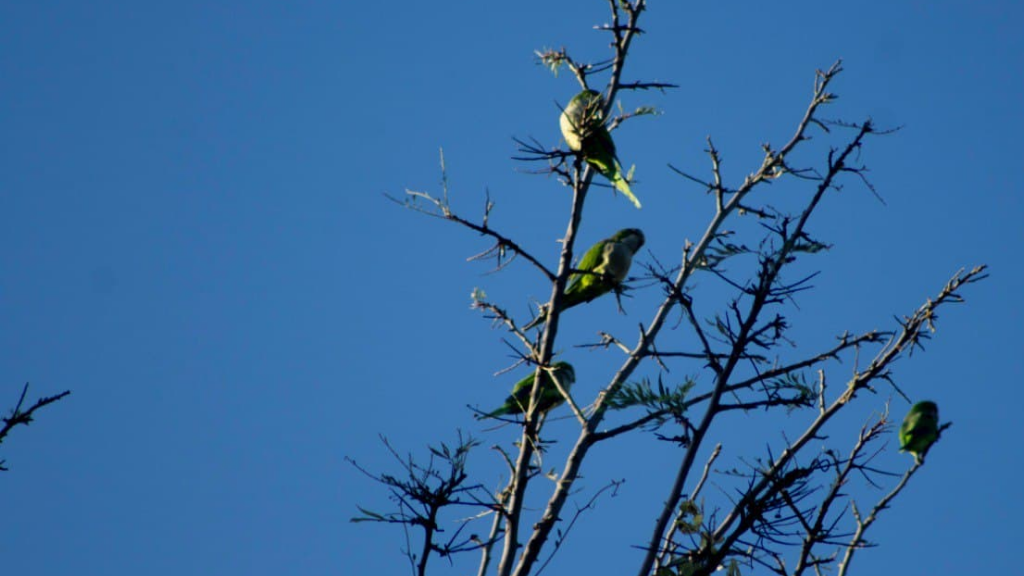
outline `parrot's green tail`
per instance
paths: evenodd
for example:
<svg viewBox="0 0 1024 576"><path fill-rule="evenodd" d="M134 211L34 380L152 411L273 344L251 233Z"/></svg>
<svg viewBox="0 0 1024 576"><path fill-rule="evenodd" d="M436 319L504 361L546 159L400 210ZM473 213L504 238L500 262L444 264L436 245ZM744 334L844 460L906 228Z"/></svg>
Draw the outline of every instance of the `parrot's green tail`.
<svg viewBox="0 0 1024 576"><path fill-rule="evenodd" d="M632 192L628 183L628 179L632 177L632 168L629 174L624 176L622 170L621 165L615 157L608 155L602 156L587 156L586 161L591 165L614 186L614 188L623 193L634 205L637 209L641 209L641 204L636 196Z"/></svg>
<svg viewBox="0 0 1024 576"><path fill-rule="evenodd" d="M621 169L617 169L614 175L614 178L610 178L610 180L616 189L623 193L634 205L637 209L641 209L641 204L637 197L632 192L626 179L622 176Z"/></svg>
<svg viewBox="0 0 1024 576"><path fill-rule="evenodd" d="M592 162L599 171L604 176L611 182L615 189L623 193L633 204L637 209L641 209L641 203L631 189L628 182L628 178L632 176L632 168L629 175L624 175L620 164L617 159L613 158L611 164Z"/></svg>

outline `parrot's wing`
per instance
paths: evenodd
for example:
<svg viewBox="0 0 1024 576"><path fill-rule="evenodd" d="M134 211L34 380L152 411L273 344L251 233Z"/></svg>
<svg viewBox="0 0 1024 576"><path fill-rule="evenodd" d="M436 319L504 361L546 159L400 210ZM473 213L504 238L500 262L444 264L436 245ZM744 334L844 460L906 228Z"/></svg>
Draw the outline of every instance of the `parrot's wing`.
<svg viewBox="0 0 1024 576"><path fill-rule="evenodd" d="M524 395L528 398L533 385L535 374L531 373L516 383L511 393L511 397L519 398Z"/></svg>
<svg viewBox="0 0 1024 576"><path fill-rule="evenodd" d="M514 385L511 393L506 400L503 406L496 411L497 414L520 414L526 411L528 402L534 379L534 374L531 374L521 380Z"/></svg>
<svg viewBox="0 0 1024 576"><path fill-rule="evenodd" d="M603 240L593 245L585 254L576 267L579 271L593 271L601 265L604 258L604 249L607 241ZM573 293L592 283L598 277L592 274L573 273L569 279L569 286L566 290L566 294Z"/></svg>
<svg viewBox="0 0 1024 576"><path fill-rule="evenodd" d="M903 451L913 441L913 431L917 424L919 419L919 414L915 412L911 412L904 419L900 427L899 434L899 438L901 446L900 450Z"/></svg>

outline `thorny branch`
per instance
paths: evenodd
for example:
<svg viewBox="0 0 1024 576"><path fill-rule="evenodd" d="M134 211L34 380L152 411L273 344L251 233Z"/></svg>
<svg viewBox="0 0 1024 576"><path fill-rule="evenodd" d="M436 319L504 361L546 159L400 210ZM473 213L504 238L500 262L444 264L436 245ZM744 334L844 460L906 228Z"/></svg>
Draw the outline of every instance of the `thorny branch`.
<svg viewBox="0 0 1024 576"><path fill-rule="evenodd" d="M25 410L22 409L24 405L29 387L27 382L23 388L17 403L11 412L10 416L2 418L3 425L0 429L0 444L15 426L21 425L28 426L33 420L34 413L38 410L63 398L70 394L70 390L64 391L54 396L42 397ZM5 461L0 459L0 471L5 471L9 470L4 466Z"/></svg>
<svg viewBox="0 0 1024 576"><path fill-rule="evenodd" d="M845 551L843 559L839 565L838 576L846 576L855 551L868 545L864 537L865 532L877 519L879 514L890 506L891 501L897 497L907 485L913 475L924 465L924 461L915 459L915 463L905 472L896 486L873 506L866 518L862 516L855 503L850 503L857 528L849 543L845 545ZM940 431L946 428L951 424L947 423L940 427Z"/></svg>
<svg viewBox="0 0 1024 576"><path fill-rule="evenodd" d="M493 256L497 261L496 271L504 268L511 260L503 260L507 251L524 258L541 271L550 281L554 281L555 275L550 270L513 240L491 228L488 221L493 205L489 200L485 203L484 216L481 224L474 223L454 213L451 209L448 198L446 178L443 198L436 198L426 193L410 190L406 190L407 200L402 200L386 195L391 200L401 205L429 216L454 222L496 240L495 245L483 252L468 259L475 260ZM434 209L427 209L417 204L416 199L422 200L432 205ZM443 167L443 154L442 156L442 171Z"/></svg>
<svg viewBox="0 0 1024 576"><path fill-rule="evenodd" d="M934 330L937 309L944 304L963 302L962 296L958 292L963 286L976 282L986 277L986 266L978 266L967 272L958 271L934 299L930 299L911 315L901 322L902 329L888 341L864 370L856 370L842 393L823 410L798 439L792 442L764 473L763 478L745 494L712 534L712 541L716 543L716 551L702 550L703 568L694 575L709 574L729 552L748 527L741 520L762 492L790 465L797 453L812 440L819 437L819 433L823 426L854 398L857 392L867 389L872 381L878 378L886 378L890 367L903 353L919 346L921 339L927 337L926 330Z"/></svg>
<svg viewBox="0 0 1024 576"><path fill-rule="evenodd" d="M794 246L796 235L789 237L773 259L766 262L761 278L761 283L735 341L730 358L716 368L715 386L703 419L694 434L693 442L686 452L669 493L666 505L655 524L645 557L637 573L642 576L650 573L654 565L667 524L682 494L682 489L700 445L716 414L719 401L739 359L739 353L745 350L761 310L766 303L772 285ZM705 234L684 262L671 293L683 293L684 284L703 261L705 253L726 217L740 206L742 201L756 185L777 178L784 170L786 154L805 138L805 133L819 106L829 101L833 96L826 91L829 83L842 69L837 62L827 72L819 72L811 102L793 137L777 154L766 148L766 156L759 170L746 178L742 185L725 201L726 192L718 171L717 152L711 147L715 175L713 189L718 209ZM796 234L802 231L804 225L823 194L832 184L846 157L859 147L861 139L870 131L870 124L865 124L854 139L845 147L838 160L831 162L830 176L819 184L818 190L805 209L796 228ZM651 326L647 340L651 340L660 329L669 310L678 300L670 296L660 308Z"/></svg>
<svg viewBox="0 0 1024 576"><path fill-rule="evenodd" d="M460 540L461 527L447 543L439 543L435 538L443 529L438 521L442 510L451 506L466 506L493 509L495 504L487 499L485 490L478 484L465 484L469 477L466 468L468 454L479 442L470 437L463 437L461 431L454 448L445 444L430 448L431 455L426 464L420 464L412 456L402 457L386 439L382 438L384 445L404 470L405 477L371 473L350 458L344 458L366 476L387 487L398 508L398 512L378 513L359 507L362 516L353 518L352 522L377 522L422 528L423 534L422 548L417 556L408 543L405 552L417 576L425 576L431 552L444 556L484 548L490 545L473 536Z"/></svg>
<svg viewBox="0 0 1024 576"><path fill-rule="evenodd" d="M809 567L818 567L832 562L835 555L822 557L813 554L814 548L820 544L837 544L835 530L841 516L829 520L832 507L841 494L841 490L846 486L853 471L863 469L864 465L860 461L862 455L870 443L889 430L888 416L887 412L880 416L872 423L863 427L854 446L845 462L841 462L836 456L830 454L832 467L835 471L835 475L828 490L823 497L814 514L813 521L809 522L801 515L801 523L804 534L797 560L791 576L800 576Z"/></svg>

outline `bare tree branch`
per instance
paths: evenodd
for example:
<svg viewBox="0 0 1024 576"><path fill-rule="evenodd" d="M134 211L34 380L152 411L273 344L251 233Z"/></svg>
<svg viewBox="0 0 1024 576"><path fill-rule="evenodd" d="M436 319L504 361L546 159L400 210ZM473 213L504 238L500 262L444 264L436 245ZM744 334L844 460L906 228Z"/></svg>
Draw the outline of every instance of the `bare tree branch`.
<svg viewBox="0 0 1024 576"><path fill-rule="evenodd" d="M0 444L16 426L21 425L27 426L33 421L35 412L40 409L62 399L72 393L68 390L53 396L46 396L39 399L26 409L23 409L30 383L26 383L23 388L18 401L12 410L10 416L2 418L3 425L0 429ZM0 459L0 471L5 471L9 470L4 466L5 461Z"/></svg>
<svg viewBox="0 0 1024 576"><path fill-rule="evenodd" d="M802 435L788 446L765 473L763 479L749 490L714 531L712 541L717 542L718 550L707 553L705 566L697 574L709 574L713 566L717 566L742 534L742 530L730 530L757 497L790 463L795 456L808 442L817 437L820 430L828 421L854 398L856 393L867 388L871 381L884 375L891 364L901 357L902 353L917 346L925 329L934 329L937 308L943 304L963 302L958 290L966 285L985 278L985 266L978 266L968 272L958 271L934 299L930 299L916 311L902 322L902 330L887 344L864 370L855 372L843 393L837 398L810 424Z"/></svg>
<svg viewBox="0 0 1024 576"><path fill-rule="evenodd" d="M480 485L467 485L461 449L433 448L427 465L400 456L388 445L408 478L362 472L386 486L399 511L380 514L364 510L357 520L399 524L406 532L406 552L415 573L424 574L429 556L480 550L479 576L486 576L494 562L496 576L526 576L543 572L578 520L606 490L616 490L621 480L600 489L564 523L564 510L576 488L585 459L596 444L642 429L680 448L679 461L644 545L637 576L704 576L721 569L734 576L741 566L758 567L783 576L801 576L812 569L818 575L838 563L840 576L845 575L855 550L866 545L865 533L906 484L918 464L863 517L853 501L849 507L838 505L853 479L875 487L894 481L871 462L882 449L875 443L887 429L887 413L863 426L846 458L828 448L814 453L806 447L823 438L824 427L863 390L874 392L881 382L905 397L891 376L892 363L920 347L934 329L938 306L962 301L959 289L986 276L984 266L957 272L941 291L912 314L898 319L898 330L843 335L813 355L787 356L778 349L793 344L785 311L811 284L816 272L790 276L792 261L831 247L811 235L807 225L827 192L840 189L853 176L881 201L858 155L868 136L883 134L869 121L852 123L821 118L821 107L836 99L829 86L843 68L840 61L816 73L811 98L789 139L779 149L764 143L761 163L737 184L724 182L721 155L710 137L706 140L710 175L697 176L670 164L669 168L713 197L714 212L698 241L684 243L682 258L666 268L654 257L638 287L659 286L663 296L648 323L639 322L637 341L631 345L608 332L599 332L600 341L576 347L617 350L625 358L590 406L578 407L564 382L550 376L581 428L558 473L543 474L547 444L540 437L547 415L538 409L546 371L552 371L565 289L572 274L597 274L573 268L575 244L595 169L582 154L549 147L533 138L516 139L522 161L546 163L537 173L553 175L573 193L556 269L549 269L509 237L488 225L493 205L488 195L480 222L465 219L451 211L442 156L442 197L407 190L403 205L428 215L451 221L489 237L495 243L469 260L494 259L496 272L521 256L542 272L551 285L544 324L533 341L508 312L474 289L472 306L516 337L503 339L520 363L533 365L535 378L513 448L496 446L510 473L497 494L479 494ZM785 443L726 473L737 486L710 505L701 494L722 448L717 444L689 492L713 422L726 412L777 409L807 414L810 420L795 439L784 436ZM646 105L627 112L616 99L620 90L665 90L676 85L657 81L623 81L624 66L646 5L646 0L608 0L611 21L595 29L611 38L612 58L595 62L576 61L564 48L538 50L537 60L555 73L567 68L585 90L599 74L607 75L601 114L609 131L638 116L658 113ZM780 212L755 192L779 181L798 183L808 194L793 215ZM813 167L791 165L793 152L817 127L839 142ZM693 287L700 271L732 296L715 311L707 312L708 299ZM483 510L463 521L453 533L441 535L440 513L449 505ZM555 481L542 510L527 509L525 502L539 475ZM852 357L852 373L841 390L827 389L825 369ZM730 228L734 216L756 215L757 239L752 241ZM492 514L486 539L464 535L468 525ZM678 365L700 366L697 375L677 376ZM413 553L409 531L424 535L421 549ZM646 358L654 375L634 374ZM685 340L665 343L673 331L682 332ZM860 365L862 351L874 355L865 367ZM623 416L604 425L610 409ZM691 393L701 380L701 394Z"/></svg>

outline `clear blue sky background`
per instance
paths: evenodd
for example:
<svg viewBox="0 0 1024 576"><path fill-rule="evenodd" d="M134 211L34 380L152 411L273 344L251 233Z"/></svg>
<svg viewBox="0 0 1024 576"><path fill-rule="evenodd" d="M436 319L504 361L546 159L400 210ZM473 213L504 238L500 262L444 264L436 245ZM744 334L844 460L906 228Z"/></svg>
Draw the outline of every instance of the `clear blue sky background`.
<svg viewBox="0 0 1024 576"><path fill-rule="evenodd" d="M41 0L0 4L0 408L9 409L26 380L35 395L74 391L5 441L0 455L13 470L0 476L0 565L10 574L405 574L398 528L349 524L357 505L386 508L385 493L342 461L347 454L371 469L395 471L376 435L413 452L466 428L490 444L511 441L513 428L484 431L465 406L496 404L522 372L492 376L511 362L501 335L468 306L476 285L520 316L549 293L541 277L521 261L497 276L465 259L488 245L466 230L401 209L381 194L438 190L438 148L444 146L455 209L476 217L488 189L497 206L491 222L553 265L569 202L563 187L512 162L514 135L557 146L557 106L577 90L570 76L554 77L532 60L533 49L564 46L581 59L603 59L606 38L590 28L607 20L605 3L379 2L68 2ZM842 56L847 70L833 86L841 97L828 113L905 129L871 141L862 156L886 206L854 182L829 198L812 230L835 248L804 265L823 272L791 313L797 348L780 352L791 359L818 349L844 330L886 329L932 294L961 266L990 263L992 278L965 291L969 304L946 309L926 353L899 364L895 377L913 396L934 398L954 425L910 488L870 535L883 546L858 554L858 574L1012 573L1020 569L1022 348L1021 274L1024 8L1004 2L652 2L627 78L677 82L679 91L622 95L624 106L656 105L665 115L630 122L615 134L625 164L636 164L643 211L600 191L589 202L581 241L588 244L623 226L643 227L652 255L672 263L685 239L697 239L712 208L703 193L667 170L666 163L707 173L704 138L714 136L733 185L758 165L761 142L787 139L810 95L813 72ZM551 573L632 573L678 452L640 437L598 452L579 501L611 479L629 479L616 498L602 500L551 567ZM628 303L630 316L617 316L610 300L568 315L561 351L580 371L577 393L586 403L617 363L617 354L574 349L604 327L627 337L650 315L658 290L650 289ZM758 419L733 415L712 431L725 445L722 468L782 440ZM494 451L480 450L473 469L488 486L500 485L502 467ZM891 395L884 387L848 423L848 433ZM564 419L546 428L565 450L575 425ZM891 445L879 463L900 471L910 462ZM467 556L454 570L438 560L439 573L468 574L476 562ZM850 360L828 372L837 386L853 366ZM711 301L720 285L704 278L697 288ZM778 186L767 193L802 195L806 188ZM700 375L699 366L680 365L672 376Z"/></svg>

